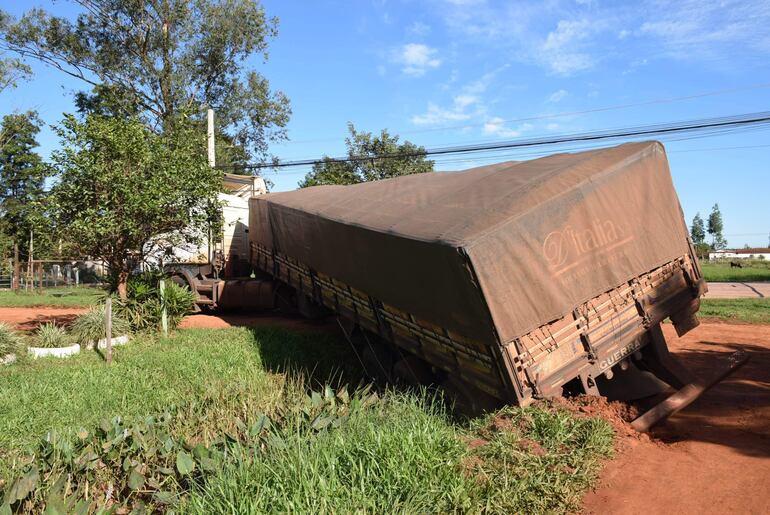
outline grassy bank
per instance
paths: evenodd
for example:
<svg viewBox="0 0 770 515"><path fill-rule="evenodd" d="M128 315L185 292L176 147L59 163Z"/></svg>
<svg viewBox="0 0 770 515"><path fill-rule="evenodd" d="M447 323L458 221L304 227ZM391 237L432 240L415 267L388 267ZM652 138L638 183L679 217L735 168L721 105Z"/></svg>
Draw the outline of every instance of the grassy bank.
<svg viewBox="0 0 770 515"><path fill-rule="evenodd" d="M743 298L739 299L702 299L699 316L705 318L712 318L722 320L728 322L738 322L762 324L770 324L770 299L766 298Z"/></svg>
<svg viewBox="0 0 770 515"><path fill-rule="evenodd" d="M91 508L106 500L106 484L119 504L202 513L283 511L302 512L455 511L534 512L578 510L580 496L599 470L599 460L611 453L612 432L607 422L580 418L548 408L509 409L465 425L451 420L437 399L424 392L355 392L361 378L347 345L327 335L295 334L280 330L235 328L222 330L183 330L165 342L144 336L117 350L114 364L107 367L96 354L85 353L71 359L30 361L0 368L0 475L7 481L0 489L9 491L11 478L26 478L26 483L15 480L16 491L28 496L14 507L35 513L51 503L73 512L75 500ZM55 478L67 477L68 494L56 491ZM55 431L47 442L37 443L50 429ZM29 464L28 451L35 449L36 461ZM29 494L21 486L37 485Z"/></svg>
<svg viewBox="0 0 770 515"><path fill-rule="evenodd" d="M755 282L770 281L770 262L756 260L752 261L741 261L743 268L735 268L731 267L729 262L715 262L701 261L701 268L705 279L709 282Z"/></svg>
<svg viewBox="0 0 770 515"><path fill-rule="evenodd" d="M87 307L95 303L100 296L103 295L103 290L98 287L84 287L68 287L36 289L29 292L22 291L16 292L9 290L0 290L0 307Z"/></svg>

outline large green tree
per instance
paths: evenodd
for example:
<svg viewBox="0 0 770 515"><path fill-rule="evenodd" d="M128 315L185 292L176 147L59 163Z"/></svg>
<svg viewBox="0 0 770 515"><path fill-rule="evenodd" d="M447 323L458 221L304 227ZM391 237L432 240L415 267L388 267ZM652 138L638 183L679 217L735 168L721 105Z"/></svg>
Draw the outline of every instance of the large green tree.
<svg viewBox="0 0 770 515"><path fill-rule="evenodd" d="M27 258L31 230L36 233L36 247L41 250L47 241L45 237L50 232L39 230L45 227L41 206L44 193L43 189L48 170L36 150L38 144L36 137L40 130L41 123L36 113L30 112L5 115L0 124L0 132L4 137L0 144L0 231L3 235L4 248L1 253L6 254L14 243L19 245L22 257Z"/></svg>
<svg viewBox="0 0 770 515"><path fill-rule="evenodd" d="M90 114L83 121L68 115L57 130L62 139L62 149L52 154L57 171L57 182L48 201L51 217L65 232L76 253L102 259L108 265L115 290L125 299L127 279L134 267L144 260L149 249L148 244L159 235L172 233L188 242L199 241L217 206L217 192L222 190L222 175L208 166L205 154L205 137L184 115L174 122L175 129L159 134L149 130L140 120Z"/></svg>
<svg viewBox="0 0 770 515"><path fill-rule="evenodd" d="M315 165L300 183L300 187L334 184L343 185L372 181L406 175L433 171L434 162L427 159L424 148L407 141L399 144L399 137L391 134L386 130L382 130L379 136L374 136L370 133L357 131L352 123L348 123L350 136L346 138L347 160L337 160L327 157Z"/></svg>
<svg viewBox="0 0 770 515"><path fill-rule="evenodd" d="M268 158L268 143L285 138L285 128L290 114L289 101L283 93L271 90L268 80L246 64L260 58L267 60L269 42L277 33L278 19L268 17L257 0L74 0L82 10L75 20L51 15L41 9L31 9L17 21L0 24L3 47L27 59L36 59L83 81L93 91L80 93L77 98L80 109L97 114L135 114L158 133L172 126L180 112L193 113L193 118L205 116L204 107L211 107L217 112L217 127L228 147L237 146L239 160Z"/></svg>
<svg viewBox="0 0 770 515"><path fill-rule="evenodd" d="M707 226L707 231L712 237L712 247L717 250L727 248L727 242L724 238L722 233L723 229L723 221L721 212L717 203L712 207L712 211L708 217Z"/></svg>

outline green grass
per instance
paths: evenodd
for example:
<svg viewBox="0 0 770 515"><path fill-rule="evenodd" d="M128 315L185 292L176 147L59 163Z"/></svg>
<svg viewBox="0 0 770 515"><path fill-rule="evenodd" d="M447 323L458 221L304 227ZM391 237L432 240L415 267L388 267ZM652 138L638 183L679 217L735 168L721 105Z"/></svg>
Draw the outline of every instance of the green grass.
<svg viewBox="0 0 770 515"><path fill-rule="evenodd" d="M128 421L171 410L175 415L170 431L180 441L214 446L225 434L235 442L223 466L182 485L180 510L194 513L321 512L543 512L580 510L580 496L598 472L600 460L612 453L612 432L607 422L582 418L548 408L510 408L464 425L452 420L438 401L425 392L384 392L364 409L352 410L335 424L319 430L309 423L306 392L325 383L359 385L358 367L348 345L328 335L298 334L276 329L233 328L217 330L181 330L165 341L142 335L125 347L115 348L115 362L108 367L94 351L65 360L30 360L0 369L0 478L16 477L23 470L24 456L51 430L73 439L82 427L92 433L102 420L119 416ZM269 433L257 442L237 436L265 413L274 421ZM103 492L96 483L102 471L90 481L92 492ZM42 508L38 504L29 506L30 512ZM124 501L131 507L132 495Z"/></svg>
<svg viewBox="0 0 770 515"><path fill-rule="evenodd" d="M699 314L700 317L709 318L714 318L726 321L735 321L759 324L770 324L770 298L742 298L740 299L702 299Z"/></svg>
<svg viewBox="0 0 770 515"><path fill-rule="evenodd" d="M770 262L757 260L747 262L741 262L744 268L732 268L729 262L713 262L701 261L700 264L704 278L709 282L755 282L770 281Z"/></svg>
<svg viewBox="0 0 770 515"><path fill-rule="evenodd" d="M0 307L87 307L97 302L100 297L104 293L102 289L97 287L62 287L60 288L50 288L36 289L30 292L21 291L15 292L8 290L0 290Z"/></svg>

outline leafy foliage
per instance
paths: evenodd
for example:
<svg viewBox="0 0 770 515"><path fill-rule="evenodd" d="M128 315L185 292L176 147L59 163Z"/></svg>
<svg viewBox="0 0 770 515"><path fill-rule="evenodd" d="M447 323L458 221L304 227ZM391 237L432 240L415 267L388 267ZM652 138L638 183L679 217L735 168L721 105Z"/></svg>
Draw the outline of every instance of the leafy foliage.
<svg viewBox="0 0 770 515"><path fill-rule="evenodd" d="M149 240L161 233L173 233L188 241L198 241L218 205L216 196L222 187L222 175L208 167L203 152L203 136L181 118L173 130L160 135L150 131L137 119L121 119L90 115L82 122L69 115L58 129L64 148L54 153L58 182L53 189L49 204L54 220L64 228L78 254L101 258L108 264L113 284L123 299L129 274L135 265L143 260Z"/></svg>
<svg viewBox="0 0 770 515"><path fill-rule="evenodd" d="M121 316L127 320L134 331L140 331L150 329L159 329L161 322L163 303L158 282L166 276L160 272L144 272L144 273L131 276L128 281L127 290L128 294L125 300L116 299L116 307ZM186 287L179 286L166 278L164 293L164 298L169 328L176 328L186 314L192 311L196 298L195 294Z"/></svg>
<svg viewBox="0 0 770 515"><path fill-rule="evenodd" d="M82 345L86 345L95 344L99 340L105 338L106 332L106 309L104 304L99 304L92 307L85 313L77 317L72 324L70 331L75 340ZM113 309L112 318L112 336L114 337L126 334L130 331L130 325L120 313Z"/></svg>
<svg viewBox="0 0 770 515"><path fill-rule="evenodd" d="M5 237L5 245L0 250L4 254L10 251L10 246L15 241L19 246L21 258L26 260L31 229L35 231L34 242L38 255L46 246L45 231L39 230L46 225L42 215L43 184L50 172L34 149L39 145L35 138L40 130L41 122L34 111L25 113L11 114L4 116L0 125L0 231Z"/></svg>
<svg viewBox="0 0 770 515"><path fill-rule="evenodd" d="M169 411L157 417L151 416L128 423L119 417L102 421L99 426L90 430L81 429L75 441L50 431L38 445L32 461L23 468L7 490L1 505L25 512L38 512L51 505L93 509L112 505L133 508L162 509L177 505L181 494L204 481L205 476L218 472L233 455L247 455L250 449L260 449L264 453L283 447L286 436L296 431L314 433L342 425L352 414L375 405L378 396L365 389L350 396L345 388L336 393L327 386L323 393L313 392L296 413L290 412L283 419L274 421L265 415L258 415L251 426L237 419L237 431L220 435L208 444L188 442L173 435L176 414Z"/></svg>
<svg viewBox="0 0 770 515"><path fill-rule="evenodd" d="M707 232L712 236L712 247L717 250L727 248L727 242L724 238L722 233L723 229L723 222L721 212L717 203L715 204L708 218Z"/></svg>
<svg viewBox="0 0 770 515"><path fill-rule="evenodd" d="M36 332L34 343L34 347L47 348L55 348L66 347L72 343L70 336L64 328L55 324L52 322L48 322L39 326Z"/></svg>
<svg viewBox="0 0 770 515"><path fill-rule="evenodd" d="M272 91L266 78L248 67L246 63L267 59L268 42L277 35L278 20L267 16L262 6L254 0L161 0L156 2L125 0L78 0L84 10L75 21L50 14L41 9L31 9L16 23L7 23L0 31L8 49L50 65L80 80L94 89L93 94L80 93L77 105L85 112L106 114L120 118L137 114L150 126L164 131L176 123L178 114L183 111L202 113L205 105L216 110L219 130L225 136L221 150L227 152L225 140L238 146L247 158L249 152L261 157L266 154L268 142L285 139L285 127L290 116L289 101L283 93Z"/></svg>
<svg viewBox="0 0 770 515"><path fill-rule="evenodd" d="M434 162L425 158L425 149L410 142L398 143L399 137L390 135L387 130L382 130L379 136L374 136L370 133L357 131L351 122L348 126L351 135L346 140L348 151L348 161L338 161L326 156L321 163L314 164L312 171L308 173L300 184L300 187L335 184L340 185L347 185L418 173L432 172Z"/></svg>
<svg viewBox="0 0 770 515"><path fill-rule="evenodd" d="M4 357L10 354L17 354L23 349L23 341L21 336L8 324L0 322L0 358Z"/></svg>
<svg viewBox="0 0 770 515"><path fill-rule="evenodd" d="M691 237L694 244L697 245L703 244L705 240L705 229L704 222L699 213L697 213L693 219L690 232Z"/></svg>

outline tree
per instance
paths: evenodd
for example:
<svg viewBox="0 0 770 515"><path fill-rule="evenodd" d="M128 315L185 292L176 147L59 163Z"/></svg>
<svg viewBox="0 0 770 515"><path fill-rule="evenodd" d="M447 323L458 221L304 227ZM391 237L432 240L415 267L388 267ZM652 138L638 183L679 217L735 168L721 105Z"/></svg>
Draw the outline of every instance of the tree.
<svg viewBox="0 0 770 515"><path fill-rule="evenodd" d="M5 134L4 141L0 143L0 232L5 235L5 245L11 245L15 243L19 245L22 257L26 258L31 230L36 230L35 245L38 250L46 240L40 237L44 234L37 229L44 225L41 213L44 182L48 174L48 170L35 150L38 145L36 137L40 130L41 123L35 112L31 111L26 113L12 114L4 116L0 125L0 133ZM4 248L3 254L10 249Z"/></svg>
<svg viewBox="0 0 770 515"><path fill-rule="evenodd" d="M712 207L712 211L708 218L707 232L712 236L712 247L717 250L726 248L727 243L722 234L723 226L722 216L717 203Z"/></svg>
<svg viewBox="0 0 770 515"><path fill-rule="evenodd" d="M31 73L31 68L19 59L4 57L0 53L0 94L6 89L16 87L19 81L28 78ZM0 34L6 29L10 22L10 17L5 13L0 10Z"/></svg>
<svg viewBox="0 0 770 515"><path fill-rule="evenodd" d="M399 176L433 171L434 162L425 158L425 149L410 142L398 143L399 137L390 135L385 128L378 137L366 132L357 132L353 124L348 123L350 134L346 139L348 159L344 161L336 160L325 156L322 162L314 164L312 171L308 173L299 186L304 187L328 184L344 185L390 178Z"/></svg>
<svg viewBox="0 0 770 515"><path fill-rule="evenodd" d="M692 240L694 245L699 245L704 243L705 239L705 231L704 222L699 213L697 213L693 219L690 232Z"/></svg>
<svg viewBox="0 0 770 515"><path fill-rule="evenodd" d="M182 116L174 124L176 129L159 134L149 130L139 119L92 115L81 121L71 115L67 115L57 131L62 140L62 149L53 153L58 182L52 191L49 203L51 215L78 253L103 260L109 268L112 284L122 298L126 297L126 282L134 267L144 260L148 242L160 234L175 233L190 242L198 241L217 207L217 193L222 190L222 174L208 167L205 154L205 138L190 121Z"/></svg>
<svg viewBox="0 0 770 515"><path fill-rule="evenodd" d="M77 96L78 108L94 114L136 115L157 133L169 129L181 113L194 113L191 118L205 119L204 107L212 107L217 113L218 131L251 157L266 159L269 142L285 139L285 128L290 114L289 101L282 92L271 91L268 80L245 66L250 59L260 56L266 62L269 41L277 34L278 19L267 17L261 5L256 0L74 0L84 10L75 21L51 15L40 9L33 9L25 13L20 20L0 26L3 47L24 57L39 60L83 81L93 89L91 93L82 92Z"/></svg>

